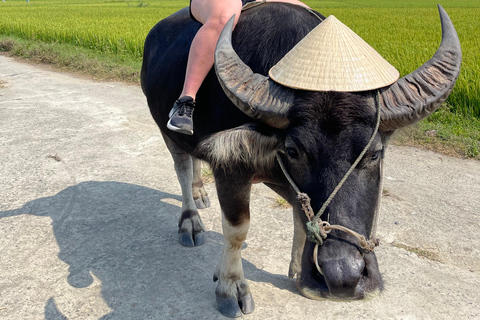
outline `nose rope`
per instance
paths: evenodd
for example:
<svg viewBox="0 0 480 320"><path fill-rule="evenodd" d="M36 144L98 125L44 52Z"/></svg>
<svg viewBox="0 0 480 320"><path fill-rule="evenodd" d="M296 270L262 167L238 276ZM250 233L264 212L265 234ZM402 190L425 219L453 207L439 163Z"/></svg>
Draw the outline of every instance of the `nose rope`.
<svg viewBox="0 0 480 320"><path fill-rule="evenodd" d="M370 252L379 244L378 240L374 238L370 240L368 240L362 235L346 227L339 225L331 225L329 222L321 220L320 215L324 212L320 212L315 216L310 204L311 199L306 193L300 192L298 188L286 170L280 157L277 154L277 159L283 172L297 193L297 199L300 203L308 219L307 226L307 239L317 244L315 248L318 249L318 245L322 245L328 234L333 230L339 230L354 236L358 241L359 246L363 249Z"/></svg>
<svg viewBox="0 0 480 320"><path fill-rule="evenodd" d="M339 225L331 225L329 222L321 220L321 216L345 182L361 160L373 142L379 128L380 122L380 106L378 102L378 91L375 99L376 111L376 124L371 137L367 144L341 180L324 203L316 215L314 213L310 203L311 199L306 193L302 193L288 173L279 155L275 155L283 173L297 194L297 199L300 203L308 219L307 226L307 238L316 244L314 251L314 260L318 270L322 273L317 261L318 246L322 245L328 234L333 230L339 230L354 236L358 241L359 246L367 252L371 252L379 243L378 239L373 237L368 240L362 235L346 227ZM378 213L377 210L373 219L375 224ZM372 228L377 226L373 225Z"/></svg>

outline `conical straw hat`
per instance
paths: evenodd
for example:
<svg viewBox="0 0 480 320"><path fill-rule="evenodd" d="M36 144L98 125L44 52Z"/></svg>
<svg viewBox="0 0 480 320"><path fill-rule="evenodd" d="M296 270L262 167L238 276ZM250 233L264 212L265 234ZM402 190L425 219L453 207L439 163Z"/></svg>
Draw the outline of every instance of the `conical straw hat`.
<svg viewBox="0 0 480 320"><path fill-rule="evenodd" d="M399 78L399 72L383 58L369 45L349 28L333 16L329 16L303 39L274 66L269 71L270 78L283 85L297 89L317 91L338 91L351 92L372 90L392 84Z"/></svg>

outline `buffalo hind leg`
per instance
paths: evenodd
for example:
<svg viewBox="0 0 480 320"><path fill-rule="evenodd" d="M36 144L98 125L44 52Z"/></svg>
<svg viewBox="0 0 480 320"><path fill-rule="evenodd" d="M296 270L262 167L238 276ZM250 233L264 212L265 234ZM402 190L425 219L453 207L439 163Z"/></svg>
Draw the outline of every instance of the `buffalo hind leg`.
<svg viewBox="0 0 480 320"><path fill-rule="evenodd" d="M241 247L246 238L248 232L250 220L249 203L251 184L251 178L245 178L246 175L240 176L231 172L227 174L221 169L215 173L216 186L220 204L222 209L222 224L224 239L225 240L221 259L214 275L214 281L218 281L217 287L215 292L218 310L225 316L230 317L239 317L243 314L247 314L253 312L254 308L254 304L250 289L244 275L241 254Z"/></svg>
<svg viewBox="0 0 480 320"><path fill-rule="evenodd" d="M202 170L201 172L202 165L202 161L196 158L192 157L193 165L193 177L192 190L193 198L195 202L197 209L202 209L210 207L210 201L208 195L205 190L202 179Z"/></svg>
<svg viewBox="0 0 480 320"><path fill-rule="evenodd" d="M162 135L174 161L174 166L182 192L182 211L178 225L179 242L184 246L190 247L202 245L205 241L205 229L198 212L196 202L193 195L194 173L194 162L193 157L181 149L169 138L164 134ZM197 183L196 192L200 194L200 188L205 194L206 199L208 199L204 190L203 189L203 182L198 188L198 180ZM197 175L201 174L197 169ZM199 175L196 179L202 179Z"/></svg>

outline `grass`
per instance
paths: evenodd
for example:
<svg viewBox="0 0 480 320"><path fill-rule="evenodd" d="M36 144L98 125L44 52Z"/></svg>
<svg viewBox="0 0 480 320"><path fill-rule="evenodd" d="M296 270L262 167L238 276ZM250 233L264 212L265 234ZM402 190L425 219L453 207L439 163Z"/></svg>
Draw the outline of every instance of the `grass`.
<svg viewBox="0 0 480 320"><path fill-rule="evenodd" d="M0 34L11 35L30 40L40 40L46 42L52 42L65 43L92 50L101 53L113 53L120 57L133 57L138 59L142 58L144 40L148 32L155 23L182 7L187 5L187 1L156 1L147 6L132 5L132 2L113 0L109 1L79 0L66 2L57 0L33 0L28 3L18 0L8 0L2 6L2 18L0 22Z"/></svg>
<svg viewBox="0 0 480 320"><path fill-rule="evenodd" d="M340 0L330 1L304 0L309 6L327 16L333 14L363 38L404 75L416 69L433 55L441 40L441 29L436 3L440 2L446 10L454 23L462 45L463 55L462 70L456 85L447 101L446 107L397 137L395 144L417 145L463 157L479 159L480 141L480 66L478 62L480 49L480 25L477 20L480 15L480 0L408 0L404 1L388 0ZM148 0L144 1L108 0L73 0L68 2L57 0L31 0L28 4L23 0L8 0L0 5L0 50L29 60L105 80L117 80L138 84L144 40L148 32L158 21L188 4L188 0Z"/></svg>
<svg viewBox="0 0 480 320"><path fill-rule="evenodd" d="M212 183L215 181L213 172L211 168L207 163L203 162L202 161L202 165L201 174L203 183L208 184L208 183Z"/></svg>
<svg viewBox="0 0 480 320"><path fill-rule="evenodd" d="M114 54L108 53L98 54L89 49L81 48L73 45L57 43L58 42L47 43L37 40L26 40L21 38L9 36L9 37L0 38L0 51L7 52L11 55L22 58L35 63L39 63L49 65L57 68L61 70L72 72L99 80L106 80L121 81L132 84L139 84L141 61L133 58L120 58Z"/></svg>
<svg viewBox="0 0 480 320"><path fill-rule="evenodd" d="M275 207L284 208L290 208L291 206L288 202L288 201L284 199L284 198L280 196L276 196L274 199L274 205Z"/></svg>
<svg viewBox="0 0 480 320"><path fill-rule="evenodd" d="M431 249L424 249L410 246L398 243L392 243L393 246L407 250L407 251L415 253L417 256L438 262L442 262L442 261L439 256L439 254L435 252Z"/></svg>
<svg viewBox="0 0 480 320"><path fill-rule="evenodd" d="M393 142L398 145L419 147L438 152L452 156L476 159L480 161L480 119L474 118L468 118L462 115L458 115L451 111L451 107L445 106L415 126L406 128L398 133Z"/></svg>

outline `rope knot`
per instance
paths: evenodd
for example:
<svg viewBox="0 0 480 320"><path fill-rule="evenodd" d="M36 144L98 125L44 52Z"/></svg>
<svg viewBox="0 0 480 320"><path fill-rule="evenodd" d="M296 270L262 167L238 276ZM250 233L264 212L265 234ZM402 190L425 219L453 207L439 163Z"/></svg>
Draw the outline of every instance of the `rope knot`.
<svg viewBox="0 0 480 320"><path fill-rule="evenodd" d="M377 247L379 245L379 241L377 238L373 238L369 240L366 240L364 236L363 240L359 241L360 245L365 251L369 252L373 252L376 246Z"/></svg>
<svg viewBox="0 0 480 320"><path fill-rule="evenodd" d="M306 215L308 220L311 221L314 217L315 215L312 208L310 203L311 201L310 197L305 193L298 193L296 198L300 203L302 207L302 209Z"/></svg>
<svg viewBox="0 0 480 320"><path fill-rule="evenodd" d="M325 227L324 223L320 224L316 221L310 221L306 223L307 227L307 239L312 242L313 242L319 245L323 245L323 241L327 236L327 232L325 231Z"/></svg>

